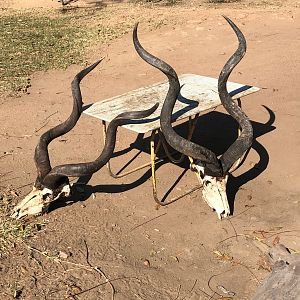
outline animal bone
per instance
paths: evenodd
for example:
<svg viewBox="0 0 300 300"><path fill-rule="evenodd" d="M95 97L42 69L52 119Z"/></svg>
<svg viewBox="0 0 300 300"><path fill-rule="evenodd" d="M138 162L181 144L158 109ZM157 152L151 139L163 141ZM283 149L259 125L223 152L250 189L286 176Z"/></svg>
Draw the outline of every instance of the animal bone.
<svg viewBox="0 0 300 300"><path fill-rule="evenodd" d="M197 161L196 163L191 166L192 171L196 172L199 182L202 186L202 197L205 202L214 210L215 210L220 220L229 216L230 214L230 209L227 198L226 190L226 186L228 178L228 175L222 177L218 177L210 176L205 174L205 168L202 164L201 161Z"/></svg>
<svg viewBox="0 0 300 300"><path fill-rule="evenodd" d="M95 161L84 163L70 164L60 165L52 168L49 159L48 146L51 141L67 133L75 126L81 115L83 105L80 84L81 80L101 62L100 60L78 73L72 82L73 105L73 109L71 114L67 120L42 134L36 147L34 159L38 174L32 191L15 207L11 216L17 219L30 215L36 215L44 213L52 202L63 196L66 197L70 196L71 188L69 182L69 177L75 177L90 176L99 170L108 162L114 151L116 138L117 128L122 125L127 124L130 120L143 118L152 114L158 106L158 103L149 109L143 111L125 112L114 118L109 124L106 135L105 144L102 152Z"/></svg>
<svg viewBox="0 0 300 300"><path fill-rule="evenodd" d="M70 196L71 192L71 188L69 184L65 184L60 191L56 196L51 189L45 188L42 190L36 189L38 188L33 187L32 191L22 200L20 202L17 206L14 207L14 213L10 216L17 219L21 219L23 217L33 215L38 215L47 212L49 207L50 203L62 197L66 197Z"/></svg>
<svg viewBox="0 0 300 300"><path fill-rule="evenodd" d="M171 122L172 112L179 94L180 94L180 85L176 71L172 67L162 60L154 56L143 48L138 40L137 31L138 24L134 27L133 40L136 50L140 57L148 63L161 71L167 76L169 83L169 89L164 102L161 113L160 120L162 132L166 140L171 147L197 161L193 168L197 171L200 182L203 183L203 198L217 213L219 218L226 217L230 214L229 206L226 193L226 186L228 175L238 165L241 158L252 145L253 135L253 131L251 123L248 118L238 105L233 101L228 92L226 87L227 81L232 71L241 60L246 52L246 40L239 28L228 18L224 17L234 31L240 44L235 52L225 64L218 78L218 90L220 99L223 106L230 115L238 122L241 132L239 136L231 146L218 158L213 151L184 138L176 133L172 127Z"/></svg>

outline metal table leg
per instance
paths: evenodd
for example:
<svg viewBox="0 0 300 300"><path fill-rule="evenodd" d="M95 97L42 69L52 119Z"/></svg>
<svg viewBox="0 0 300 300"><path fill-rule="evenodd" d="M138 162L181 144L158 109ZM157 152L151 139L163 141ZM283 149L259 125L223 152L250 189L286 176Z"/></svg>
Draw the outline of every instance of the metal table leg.
<svg viewBox="0 0 300 300"><path fill-rule="evenodd" d="M156 164L163 161L167 157L171 161L176 164L181 163L185 156L184 154L180 154L180 157L176 159L172 156L174 153L169 151L168 146L163 136L159 130L155 130L151 132L150 143L150 162L146 163L128 171L116 174L112 171L110 161L106 164L110 175L114 178L120 178L130 174L147 167L151 166L152 179L152 183L153 197L156 203L160 206L165 206L170 204L188 195L201 188L201 184L195 187L178 196L173 198L167 202L163 202L163 201L159 199L157 191ZM188 134L187 139L191 139L194 131L199 114L196 114L194 118L190 117L188 127ZM156 156L162 144L166 155L158 160ZM103 128L103 137L105 142L106 136L106 122L102 120ZM155 136L157 132L159 137L157 144L155 146ZM190 156L189 158L192 167L193 160Z"/></svg>
<svg viewBox="0 0 300 300"><path fill-rule="evenodd" d="M158 205L159 206L165 206L170 204L188 195L201 188L201 185L198 185L195 187L186 191L186 192L178 196L173 198L167 202L164 202L158 198L157 187L156 173L155 162L156 156L155 147L155 143L154 139L155 135L155 131L153 131L151 135L150 145L151 157L151 162L152 180L153 196L155 201ZM196 124L199 115L198 114L192 119L190 116L189 120L189 124L188 139L190 140L192 137ZM183 155L177 160L174 159L169 152L167 148L167 146L163 140L162 144L164 145L164 149L168 157L172 162L181 161ZM164 137L162 136L159 141ZM192 159L191 157L190 160Z"/></svg>
<svg viewBox="0 0 300 300"><path fill-rule="evenodd" d="M172 155L174 154L169 151L165 138L159 130L155 130L151 132L150 143L150 162L146 163L128 171L115 174L111 169L110 161L106 164L110 175L114 178L120 178L130 174L147 167L151 166L152 179L152 183L153 197L156 203L160 206L165 206L170 204L200 189L203 185L198 185L195 187L178 196L171 199L167 202L165 202L159 199L157 189L156 169L155 165L158 163L163 161L166 157L172 162L176 164L180 163L184 159L185 155L181 154L179 158L175 159ZM193 117L195 118L189 117L189 124L187 140L191 140L193 134L199 114L197 114ZM231 173L238 168L247 155L248 151L246 151L244 155L239 160L235 162L230 171ZM166 155L159 159L156 158L157 153L162 144ZM106 122L102 120L103 128L103 136L105 142L106 136ZM190 164L190 168L193 172L193 167L194 161L192 157L188 157ZM155 146L155 136L157 132L159 136L157 144ZM241 101L238 97L237 102L238 106L241 107ZM238 130L238 137L241 133L240 127ZM194 172L198 179L200 175L196 172ZM197 181L201 183L201 180Z"/></svg>
<svg viewBox="0 0 300 300"><path fill-rule="evenodd" d="M151 166L152 162L146 163L139 166L130 170L125 172L115 173L112 171L110 161L108 161L108 163L106 165L109 172L110 176L116 179L119 178L121 178L127 175L131 174L144 168L149 167ZM103 138L105 143L106 137L106 129L107 131L106 122L104 121L102 121L103 129ZM161 145L161 141L160 140L154 150L156 154L157 153ZM163 161L163 158L155 160L155 164L156 164Z"/></svg>

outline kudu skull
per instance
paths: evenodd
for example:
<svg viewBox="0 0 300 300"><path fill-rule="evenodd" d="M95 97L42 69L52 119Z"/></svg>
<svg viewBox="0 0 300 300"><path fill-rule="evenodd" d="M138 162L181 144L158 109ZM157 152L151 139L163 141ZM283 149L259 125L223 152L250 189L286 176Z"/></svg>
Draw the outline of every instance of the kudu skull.
<svg viewBox="0 0 300 300"><path fill-rule="evenodd" d="M71 188L69 181L69 177L74 177L89 176L101 169L109 160L113 153L115 146L117 128L122 125L128 123L133 119L138 119L146 117L152 114L158 108L158 102L148 110L131 112L124 112L113 119L108 125L104 148L102 152L96 160L91 162L60 165L52 168L50 163L48 151L48 146L51 141L67 133L75 126L81 115L83 105L80 84L81 80L97 66L102 61L100 60L78 73L72 82L71 86L73 98L73 109L68 119L62 123L42 134L36 147L34 158L38 174L32 191L15 207L12 217L19 219L25 216L42 214L47 211L49 204L63 196L70 196Z"/></svg>
<svg viewBox="0 0 300 300"><path fill-rule="evenodd" d="M218 79L218 91L221 102L226 111L238 122L240 129L240 134L231 146L219 158L213 151L186 139L176 133L172 127L171 122L172 112L176 101L180 92L180 85L177 74L173 68L165 62L146 51L141 45L138 39L137 32L137 23L134 29L133 40L135 48L140 57L148 63L161 71L167 76L169 83L169 88L162 109L160 118L161 130L168 144L176 150L194 159L195 163L190 168L198 173L198 177L203 186L202 191L203 198L217 213L220 219L229 216L230 210L226 193L226 186L228 175L236 165L236 164L251 146L253 138L253 131L251 123L246 115L236 103L231 98L227 90L226 83L232 71L241 60L246 52L246 41L244 36L237 26L228 18L224 17L234 31L238 39L239 44L238 48L226 63L221 72Z"/></svg>

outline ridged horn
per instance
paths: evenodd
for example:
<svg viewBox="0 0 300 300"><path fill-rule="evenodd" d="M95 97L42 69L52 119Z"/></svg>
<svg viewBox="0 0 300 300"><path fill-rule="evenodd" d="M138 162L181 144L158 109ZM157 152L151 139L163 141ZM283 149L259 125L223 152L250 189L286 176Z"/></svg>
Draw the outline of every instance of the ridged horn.
<svg viewBox="0 0 300 300"><path fill-rule="evenodd" d="M134 119L139 119L144 118L152 114L157 108L159 104L157 102L154 106L149 109L141 111L127 112L121 114L114 118L109 124L106 135L105 144L103 150L99 156L95 161L83 163L70 164L60 165L53 168L44 178L43 183L46 187L53 189L66 177L78 177L91 175L99 170L108 162L112 155L115 147L117 129L118 127L127 123Z"/></svg>
<svg viewBox="0 0 300 300"><path fill-rule="evenodd" d="M162 109L160 119L161 129L169 145L170 145L179 152L192 157L201 161L205 167L206 174L212 176L222 176L222 169L220 163L215 154L210 150L204 147L194 143L182 137L175 132L171 124L171 117L174 106L180 92L180 85L177 74L173 68L165 62L146 51L141 45L138 39L137 33L138 23L134 26L133 35L133 42L136 50L140 57L149 64L163 72L167 76L169 83L169 88Z"/></svg>
<svg viewBox="0 0 300 300"><path fill-rule="evenodd" d="M231 166L251 147L253 139L253 129L250 121L246 115L237 104L233 101L228 92L226 87L227 81L232 71L235 67L242 59L246 52L246 42L245 38L243 34L240 30L228 17L224 16L224 17L236 34L239 44L238 48L235 52L226 63L223 68L219 76L218 83L218 88L219 96L221 100L222 104L226 110L238 123L241 129L241 133L235 141L226 151L220 158L221 163L224 175L229 171Z"/></svg>
<svg viewBox="0 0 300 300"><path fill-rule="evenodd" d="M43 134L40 138L35 150L34 160L36 165L38 175L37 176L36 185L41 184L44 178L51 170L51 165L49 157L48 148L50 142L59 137L69 132L75 126L81 115L82 111L82 105L83 105L81 92L80 88L80 84L81 80L97 66L102 60L101 59L90 66L79 72L74 78L71 85L72 92L73 98L73 108L71 113L67 120L60 124L50 129Z"/></svg>
<svg viewBox="0 0 300 300"><path fill-rule="evenodd" d="M102 61L100 60L78 73L74 78L71 85L73 98L73 108L71 114L67 120L59 125L49 130L42 135L35 150L35 154L34 158L38 174L35 185L38 188L45 187L55 191L62 183L66 183L68 181L68 177L78 177L91 175L99 170L107 163L114 151L116 138L117 128L129 122L133 119L138 119L146 117L152 114L157 108L159 104L157 103L149 109L141 111L127 112L120 114L111 121L107 129L106 141L102 152L95 161L85 163L67 164L57 166L52 169L49 158L48 146L51 141L67 133L75 126L81 115L83 102L80 87L80 81Z"/></svg>

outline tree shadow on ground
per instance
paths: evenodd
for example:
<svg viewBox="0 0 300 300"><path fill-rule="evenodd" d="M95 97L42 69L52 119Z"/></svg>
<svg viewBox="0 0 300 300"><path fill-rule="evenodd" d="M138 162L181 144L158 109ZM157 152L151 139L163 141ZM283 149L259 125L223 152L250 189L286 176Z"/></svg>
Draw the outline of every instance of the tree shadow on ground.
<svg viewBox="0 0 300 300"><path fill-rule="evenodd" d="M192 141L212 150L218 155L223 154L234 141L237 137L238 125L229 115L219 112L214 111L199 117L193 136ZM236 177L230 173L227 185L227 193L232 214L234 210L234 201L236 194L241 186L254 179L266 170L269 162L269 156L267 151L262 144L255 139L276 129L273 125L275 119L275 114L269 107L263 106L269 114L269 120L265 123L260 123L252 120L254 135L254 141L252 147L259 155L259 162L247 171ZM130 183L112 184L101 184L94 186L87 185L92 176L84 177L78 179L74 186L80 185L80 192L74 192L70 198L55 202L51 205L50 210L56 209L80 201L85 201L94 193L121 193L135 188L146 182L151 176L151 169L147 169L138 179ZM140 153L145 153L150 154L150 137L145 138L143 134L139 134L134 142L127 148L117 151L113 154L112 159L119 157L132 151L136 152L126 164L115 173L118 174L126 170ZM182 168L183 172L175 181L166 193L163 200L167 197L189 168L189 163L188 159L184 159L178 166ZM185 137L189 126L187 121L175 127L176 132ZM168 160L164 160L156 165L156 169L169 162ZM165 152L161 149L156 156L161 159ZM139 175L142 170L135 173ZM98 172L103 172L103 169Z"/></svg>

